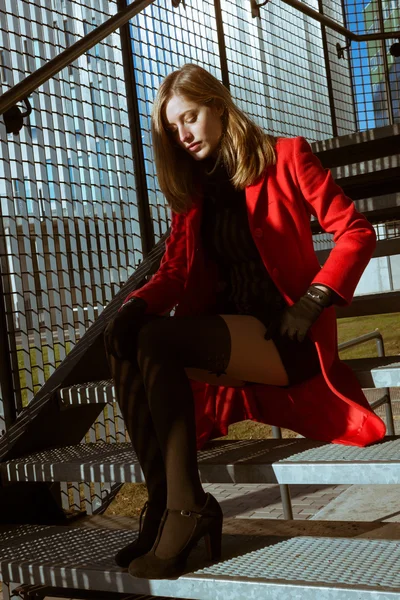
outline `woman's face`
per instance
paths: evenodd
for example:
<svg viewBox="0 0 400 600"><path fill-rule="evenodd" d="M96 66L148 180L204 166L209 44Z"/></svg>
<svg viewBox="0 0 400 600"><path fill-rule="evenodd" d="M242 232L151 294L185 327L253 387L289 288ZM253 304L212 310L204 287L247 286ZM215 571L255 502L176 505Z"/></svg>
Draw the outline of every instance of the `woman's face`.
<svg viewBox="0 0 400 600"><path fill-rule="evenodd" d="M200 161L206 158L217 154L217 150L222 134L223 129L221 117L224 109L213 106L203 105L187 99L183 96L174 94L167 103L165 112L168 130L173 136L179 145L191 155L196 161Z"/></svg>

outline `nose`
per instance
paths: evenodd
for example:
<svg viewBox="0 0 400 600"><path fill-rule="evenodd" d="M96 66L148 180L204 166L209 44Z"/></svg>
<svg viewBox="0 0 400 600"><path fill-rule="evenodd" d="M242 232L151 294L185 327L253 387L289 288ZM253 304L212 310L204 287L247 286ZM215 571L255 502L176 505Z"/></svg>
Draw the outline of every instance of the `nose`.
<svg viewBox="0 0 400 600"><path fill-rule="evenodd" d="M191 141L192 135L190 131L184 126L183 125L180 129L179 133L179 137L182 143L186 143L189 141Z"/></svg>

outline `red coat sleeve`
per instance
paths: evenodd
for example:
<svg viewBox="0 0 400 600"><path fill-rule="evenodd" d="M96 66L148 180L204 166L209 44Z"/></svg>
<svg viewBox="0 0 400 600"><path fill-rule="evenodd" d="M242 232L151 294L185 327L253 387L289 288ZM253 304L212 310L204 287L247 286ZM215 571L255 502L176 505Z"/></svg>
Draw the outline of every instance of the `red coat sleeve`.
<svg viewBox="0 0 400 600"><path fill-rule="evenodd" d="M294 139L294 160L296 175L299 187L310 212L316 217L324 230L332 234L335 245L320 272L315 277L312 283L325 284L336 292L342 299L342 305L346 305L351 302L355 289L362 274L369 261L376 246L376 235L372 226L363 215L356 210L354 203L335 182L329 169L324 168L318 158L314 155L308 142L300 136Z"/></svg>
<svg viewBox="0 0 400 600"><path fill-rule="evenodd" d="M146 313L151 314L163 314L170 311L179 301L182 296L187 277L186 229L186 218L185 214L178 214L172 213L171 230L170 234L166 242L166 249L157 272L153 275L149 282L139 289L132 292L128 295L124 302L133 297L139 297L146 301L147 305Z"/></svg>

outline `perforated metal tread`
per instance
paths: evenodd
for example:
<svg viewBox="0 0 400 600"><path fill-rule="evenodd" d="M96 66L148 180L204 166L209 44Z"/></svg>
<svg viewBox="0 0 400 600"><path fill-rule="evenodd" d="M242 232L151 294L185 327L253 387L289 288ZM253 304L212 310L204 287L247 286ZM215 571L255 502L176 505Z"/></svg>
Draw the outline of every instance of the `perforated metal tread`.
<svg viewBox="0 0 400 600"><path fill-rule="evenodd" d="M48 525L0 525L0 550L4 544L6 545L11 544L16 540L19 544L23 538L45 532L52 527Z"/></svg>
<svg viewBox="0 0 400 600"><path fill-rule="evenodd" d="M112 402L116 402L114 384L113 380L104 380L100 381L96 381L83 384L76 384L72 386L63 388L58 391L59 399L65 404L80 404Z"/></svg>
<svg viewBox="0 0 400 600"><path fill-rule="evenodd" d="M202 481L209 483L277 483L320 484L400 484L400 435L365 448L322 443L305 439L213 441L208 444L199 454L199 465ZM58 481L143 482L143 475L130 443L114 444L100 443L84 444L39 452L26 457L0 464L0 471L3 481Z"/></svg>
<svg viewBox="0 0 400 600"><path fill-rule="evenodd" d="M361 386L365 388L369 388L400 387L400 357L396 354L395 356L373 357L345 360L345 363L352 368Z"/></svg>
<svg viewBox="0 0 400 600"><path fill-rule="evenodd" d="M400 135L400 128L399 123L382 127L346 134L332 138L315 141L311 143L314 152L322 156L326 155L330 157L334 156L337 161L335 150L340 152L339 158L347 160L346 151L350 146L352 152L361 145L362 148L369 147L381 146L381 141L384 140L385 144Z"/></svg>
<svg viewBox="0 0 400 600"><path fill-rule="evenodd" d="M400 361L399 356L388 356L384 357L374 357L363 359L350 359L344 361L354 372L361 386L365 388L396 387L400 387ZM60 400L65 404L84 404L93 403L116 402L113 380L103 380L82 384L78 384L68 387L60 389L58 392Z"/></svg>
<svg viewBox="0 0 400 600"><path fill-rule="evenodd" d="M397 154L393 154L368 160L364 160L331 167L332 177L337 181L342 180L356 176L359 177L360 175L371 176L383 170L387 170L390 171L392 169L397 170L400 165L400 156Z"/></svg>
<svg viewBox="0 0 400 600"><path fill-rule="evenodd" d="M14 538L0 546L1 573L4 581L19 581L25 584L37 584L71 588L130 593L144 593L161 596L210 600L239 600L247 599L290 600L306 599L319 600L363 600L400 598L400 541L339 538L294 537L223 535L223 557L219 563L211 565L205 562L202 545L198 546L189 558L187 574L176 580L144 580L134 578L116 566L113 557L122 546L136 538L136 533L128 530L95 529L52 527L45 532L27 535L18 541Z"/></svg>

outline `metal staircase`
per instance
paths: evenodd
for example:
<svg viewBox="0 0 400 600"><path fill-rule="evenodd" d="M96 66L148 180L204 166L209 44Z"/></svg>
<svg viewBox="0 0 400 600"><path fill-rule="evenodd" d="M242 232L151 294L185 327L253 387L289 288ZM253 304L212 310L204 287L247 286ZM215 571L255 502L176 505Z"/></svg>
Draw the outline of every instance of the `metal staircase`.
<svg viewBox="0 0 400 600"><path fill-rule="evenodd" d="M130 444L119 440L82 443L105 407L115 407L114 391L104 353L102 336L105 327L129 292L140 287L157 268L163 253L167 232L131 277L0 440L0 573L4 583L19 583L22 597L41 598L50 595L101 598L156 597L241 600L245 598L336 600L392 600L400 597L400 528L395 528L393 540L356 528L317 535L311 525L285 535L273 533L269 522L255 524L226 522L224 530L222 560L214 565L206 564L197 549L190 558L187 574L175 581L151 581L134 579L117 567L113 559L115 552L138 535L136 530L103 517L94 521L90 518L71 519L71 515L63 510L62 491L69 482L106 484L111 495L124 482L143 482L142 473ZM382 442L366 448L336 446L303 439L218 441L209 442L199 454L199 466L203 482L213 483L354 484L400 484L400 436L390 436ZM332 170L333 176L371 222L399 218L400 194L400 126L391 126L317 142L311 145L324 165ZM19 93L25 94L119 27L151 1L136 1L124 12L63 53L63 61L49 63L38 78L27 81L3 99L3 110L9 110ZM399 355L347 361L364 387L400 387L400 359ZM351 307L338 310L338 316L400 311L399 293L395 292L379 299L369 297L356 300ZM399 239L378 247L376 255L398 252ZM315 220L311 225L314 233L321 231ZM104 508L100 500L99 513Z"/></svg>

